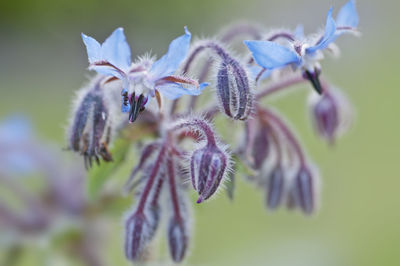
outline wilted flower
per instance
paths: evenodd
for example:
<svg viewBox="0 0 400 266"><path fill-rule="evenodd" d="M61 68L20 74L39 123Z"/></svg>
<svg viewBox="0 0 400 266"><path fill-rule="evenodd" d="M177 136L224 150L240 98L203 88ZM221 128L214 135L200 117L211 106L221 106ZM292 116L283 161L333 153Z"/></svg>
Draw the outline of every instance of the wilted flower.
<svg viewBox="0 0 400 266"><path fill-rule="evenodd" d="M288 39L288 44L284 45L271 41L244 41L251 52L256 63L265 69L270 70L283 67L291 64L295 69L299 68L303 71L305 78L309 79L318 93L323 93L319 79L320 71L319 61L323 58L322 50L326 49L335 41L337 37L344 33L349 32L356 33L356 28L358 24L358 16L355 7L354 0L350 0L346 5L342 7L335 21L332 17L332 7L329 11L327 16L324 34L317 39L313 38L307 39L303 38L301 33ZM296 36L300 39L295 39Z"/></svg>
<svg viewBox="0 0 400 266"><path fill-rule="evenodd" d="M199 95L208 84L204 83L200 84L195 80L182 76L177 76L173 75L177 70L180 64L185 58L190 46L191 34L185 26L185 34L172 41L166 54L154 63L149 61L142 64L132 64L130 48L127 42L122 28L117 28L107 39L101 46L94 38L82 34L82 38L86 46L90 65L89 68L94 70L101 74L122 80L122 112L129 112L129 121L134 123L139 112L143 110L146 104L151 97L160 97L156 95L159 93L170 99L175 99L185 95Z"/></svg>

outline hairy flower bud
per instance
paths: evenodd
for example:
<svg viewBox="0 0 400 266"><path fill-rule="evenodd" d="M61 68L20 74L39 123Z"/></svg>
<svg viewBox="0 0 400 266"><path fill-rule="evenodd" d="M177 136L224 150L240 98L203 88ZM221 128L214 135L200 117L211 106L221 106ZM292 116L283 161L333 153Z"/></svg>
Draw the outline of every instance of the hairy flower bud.
<svg viewBox="0 0 400 266"><path fill-rule="evenodd" d="M197 203L201 203L202 201L207 199L215 193L219 186L222 180L228 171L230 156L224 151L220 149L215 145L207 144L206 146L193 152L190 163L190 168L192 184L195 190L198 192L199 196Z"/></svg>
<svg viewBox="0 0 400 266"><path fill-rule="evenodd" d="M273 132L271 132L271 127L266 123L260 119L253 119L246 121L246 127L244 143L242 145L244 146L245 158L249 165L251 167L256 170L260 170L267 158L270 154L271 150L271 141L274 139L270 139Z"/></svg>
<svg viewBox="0 0 400 266"><path fill-rule="evenodd" d="M243 67L240 66L239 62L234 59L229 57L224 61L221 62L217 74L217 92L220 103L224 113L228 116L238 120L246 120L252 109L253 97L251 92L247 74Z"/></svg>
<svg viewBox="0 0 400 266"><path fill-rule="evenodd" d="M350 124L351 120L351 114L350 105L345 97L340 92L336 90L330 89L329 91L325 91L323 95L319 97L313 97L311 100L311 113L315 129L319 135L323 138L327 140L332 144L336 138L347 129Z"/></svg>
<svg viewBox="0 0 400 266"><path fill-rule="evenodd" d="M311 214L315 210L316 204L316 195L317 181L316 177L309 168L303 165L300 168L295 176L291 193L294 201L293 204L300 207L302 211L306 214Z"/></svg>
<svg viewBox="0 0 400 266"><path fill-rule="evenodd" d="M182 261L185 255L188 245L188 240L187 229L184 224L185 222L181 219L176 219L174 216L170 221L168 229L168 242L171 256L174 261L178 263Z"/></svg>
<svg viewBox="0 0 400 266"><path fill-rule="evenodd" d="M125 253L126 257L130 260L140 260L141 257L144 250L148 244L153 238L158 227L159 222L161 214L159 205L158 204L149 204L144 211L145 212L135 211L131 216L126 219L125 226Z"/></svg>
<svg viewBox="0 0 400 266"><path fill-rule="evenodd" d="M267 181L267 205L269 209L275 209L279 206L282 201L283 194L284 190L285 180L284 173L282 167L278 164L272 171L269 175Z"/></svg>
<svg viewBox="0 0 400 266"><path fill-rule="evenodd" d="M326 138L331 141L333 141L335 133L339 124L339 119L338 114L337 105L332 97L328 94L322 96L320 100L317 102L313 108L313 116L315 125L318 132L322 137Z"/></svg>
<svg viewBox="0 0 400 266"><path fill-rule="evenodd" d="M99 156L103 158L104 161L111 161L112 157L108 149L108 144L110 143L112 130L111 128L110 109L99 84L97 82L94 87L86 92L79 101L73 117L69 132L69 148L84 155L86 166L91 166L93 158L99 164Z"/></svg>

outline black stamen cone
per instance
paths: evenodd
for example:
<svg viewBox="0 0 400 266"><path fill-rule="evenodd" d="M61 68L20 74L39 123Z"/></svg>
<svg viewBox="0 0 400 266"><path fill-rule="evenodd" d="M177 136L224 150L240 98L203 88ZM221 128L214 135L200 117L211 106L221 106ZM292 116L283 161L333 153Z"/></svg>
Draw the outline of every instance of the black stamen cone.
<svg viewBox="0 0 400 266"><path fill-rule="evenodd" d="M144 96L142 95L140 95L136 102L135 99L135 95L132 95L132 100L131 109L129 115L129 121L132 123L136 120L139 113L139 112L143 111L143 104Z"/></svg>
<svg viewBox="0 0 400 266"><path fill-rule="evenodd" d="M314 73L312 73L309 71L305 71L305 78L309 80L314 88L318 94L322 94L322 89L319 78L319 71L314 71Z"/></svg>

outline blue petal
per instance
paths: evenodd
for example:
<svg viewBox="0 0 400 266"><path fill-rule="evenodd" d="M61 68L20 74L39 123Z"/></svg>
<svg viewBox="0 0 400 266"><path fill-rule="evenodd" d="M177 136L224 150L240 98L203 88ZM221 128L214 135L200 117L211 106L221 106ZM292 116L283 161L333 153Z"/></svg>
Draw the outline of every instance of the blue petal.
<svg viewBox="0 0 400 266"><path fill-rule="evenodd" d="M304 28L305 27L301 24L298 24L294 32L294 35L297 40L302 41L305 39Z"/></svg>
<svg viewBox="0 0 400 266"><path fill-rule="evenodd" d="M29 140L33 137L33 130L31 122L27 118L22 115L17 114L8 117L0 122L0 142L10 144L13 142L21 142Z"/></svg>
<svg viewBox="0 0 400 266"><path fill-rule="evenodd" d="M336 31L336 27L334 19L332 17L332 12L333 8L331 7L328 13L326 21L325 30L324 34L321 40L319 40L317 44L306 49L306 53L312 53L318 50L323 49L324 49L331 43L336 39L337 35L335 35Z"/></svg>
<svg viewBox="0 0 400 266"><path fill-rule="evenodd" d="M123 31L123 28L117 28L105 41L102 45L102 59L106 61L123 70L128 70L131 65L131 51Z"/></svg>
<svg viewBox="0 0 400 266"><path fill-rule="evenodd" d="M293 63L299 64L301 62L301 58L297 54L297 53L284 46L281 45L274 42L266 41L244 41L248 48L251 52L253 57L257 64L265 68L270 70L284 66Z"/></svg>
<svg viewBox="0 0 400 266"><path fill-rule="evenodd" d="M355 1L351 0L345 4L340 10L336 18L336 23L337 27L348 27L355 28L357 27L359 22L359 18L356 10Z"/></svg>
<svg viewBox="0 0 400 266"><path fill-rule="evenodd" d="M185 34L177 38L170 43L169 48L167 53L152 65L150 72L154 79L158 79L162 77L167 76L174 74L182 62L186 57L190 47L191 34L185 26Z"/></svg>
<svg viewBox="0 0 400 266"><path fill-rule="evenodd" d="M81 32L81 36L84 43L86 47L89 61L89 63L93 63L97 61L101 61L102 59L101 45L93 38L82 33Z"/></svg>
<svg viewBox="0 0 400 266"><path fill-rule="evenodd" d="M125 75L121 72L118 71L114 68L110 66L99 66L93 65L89 67L90 70L94 70L100 74L108 76L113 76L118 78L122 80L126 79L125 78Z"/></svg>
<svg viewBox="0 0 400 266"><path fill-rule="evenodd" d="M182 96L183 95L199 95L202 93L203 89L209 85L208 83L201 83L198 88L193 86L187 87L185 87L178 83L168 83L157 87L157 90L164 96L169 99L173 100L178 98Z"/></svg>

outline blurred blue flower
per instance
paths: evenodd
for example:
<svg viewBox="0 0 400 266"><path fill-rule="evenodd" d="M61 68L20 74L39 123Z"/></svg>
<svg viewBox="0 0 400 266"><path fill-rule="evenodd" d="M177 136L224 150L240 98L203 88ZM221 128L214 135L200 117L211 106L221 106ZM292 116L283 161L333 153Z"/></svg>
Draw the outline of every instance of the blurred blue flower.
<svg viewBox="0 0 400 266"><path fill-rule="evenodd" d="M122 28L116 29L101 45L93 38L82 34L83 41L86 46L90 65L89 69L94 70L101 74L114 77L123 81L123 88L122 92L123 98L122 111L125 112L131 111L130 121L136 119L137 113L147 104L149 97L154 97L158 91L169 99L175 99L185 95L199 95L208 84L204 83L200 84L195 80L186 77L173 75L177 70L182 62L186 57L190 47L191 34L185 26L185 34L177 38L170 43L168 52L158 60L153 63L145 61L137 64L132 64L130 49L128 45Z"/></svg>
<svg viewBox="0 0 400 266"><path fill-rule="evenodd" d="M36 170L36 163L33 156L29 154L29 150L33 137L33 133L32 126L29 120L20 115L12 115L0 121L0 172L7 174L14 174L18 175L30 173Z"/></svg>
<svg viewBox="0 0 400 266"><path fill-rule="evenodd" d="M356 28L358 24L358 17L355 6L354 0L351 0L342 7L338 14L335 22L332 16L332 7L328 13L325 28L323 35L317 39L313 38L305 39L302 26L297 27L294 33L295 40L286 45L271 41L243 41L251 52L256 63L267 70L271 70L291 65L295 68L301 68L305 71L308 71L308 78L315 79L311 81L316 83L316 79L319 74L320 67L318 62L324 57L320 51L329 47L335 41L337 37L346 32L357 33Z"/></svg>

